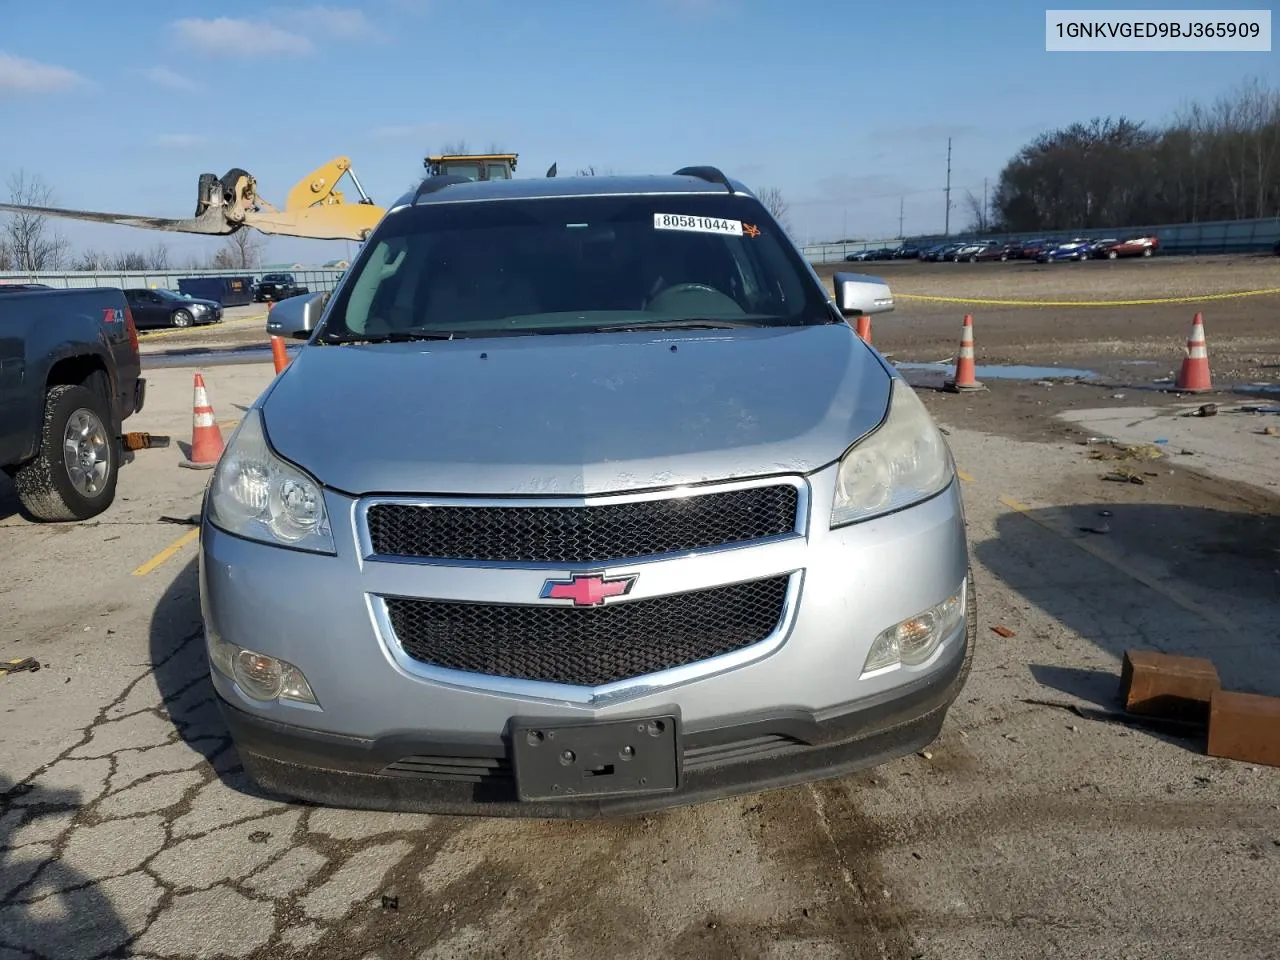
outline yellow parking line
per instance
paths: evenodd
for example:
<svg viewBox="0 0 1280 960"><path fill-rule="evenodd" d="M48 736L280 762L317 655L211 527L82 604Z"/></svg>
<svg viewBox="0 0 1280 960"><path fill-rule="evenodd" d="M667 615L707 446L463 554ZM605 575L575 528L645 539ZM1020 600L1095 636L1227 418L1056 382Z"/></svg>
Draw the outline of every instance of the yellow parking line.
<svg viewBox="0 0 1280 960"><path fill-rule="evenodd" d="M195 541L199 536L199 527L189 531L180 538L133 571L133 576L145 576L152 572L170 559L191 542Z"/></svg>
<svg viewBox="0 0 1280 960"><path fill-rule="evenodd" d="M961 480L965 482L973 482L974 478L962 470L957 469L956 473Z"/></svg>
<svg viewBox="0 0 1280 960"><path fill-rule="evenodd" d="M1041 527L1074 544L1082 550L1157 593L1174 604L1228 633L1237 631L1237 625L1213 611L1183 596L1179 592L1168 587L1155 578L1133 567L1087 540L1071 536L1047 519L1038 515L1027 505L1003 493L999 498L1000 502L1016 511Z"/></svg>
<svg viewBox="0 0 1280 960"><path fill-rule="evenodd" d="M1079 301L1025 300L957 297L912 294L895 291L894 295L896 299L946 303L1038 307L1111 307L1144 305L1193 303L1272 295L1280 293L1280 287L1225 293L1178 297L1119 300Z"/></svg>

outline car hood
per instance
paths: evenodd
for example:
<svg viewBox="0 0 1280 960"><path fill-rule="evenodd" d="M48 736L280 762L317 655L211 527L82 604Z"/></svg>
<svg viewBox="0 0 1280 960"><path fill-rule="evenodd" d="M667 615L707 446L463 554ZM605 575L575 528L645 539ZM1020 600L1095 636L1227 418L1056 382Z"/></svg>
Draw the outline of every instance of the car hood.
<svg viewBox="0 0 1280 960"><path fill-rule="evenodd" d="M582 495L791 472L808 472L837 460L851 443L877 426L886 411L891 377L873 353L844 323L793 328L532 336L417 343L304 347L261 402L266 429L274 449L328 486L352 494L384 493Z"/></svg>
<svg viewBox="0 0 1280 960"><path fill-rule="evenodd" d="M205 306L209 308L218 308L221 306L219 302L207 299L197 298L184 298L180 301L171 301L172 305L176 306L189 304Z"/></svg>

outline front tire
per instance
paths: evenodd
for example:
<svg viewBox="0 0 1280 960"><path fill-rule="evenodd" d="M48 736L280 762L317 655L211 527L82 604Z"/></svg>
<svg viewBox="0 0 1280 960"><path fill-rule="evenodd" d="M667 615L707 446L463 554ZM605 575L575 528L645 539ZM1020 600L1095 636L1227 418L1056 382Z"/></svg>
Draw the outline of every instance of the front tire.
<svg viewBox="0 0 1280 960"><path fill-rule="evenodd" d="M187 328L192 326L193 322L193 315L188 311L184 309L179 309L172 314L171 321L173 326L179 328Z"/></svg>
<svg viewBox="0 0 1280 960"><path fill-rule="evenodd" d="M119 465L119 448L108 426L111 420L107 402L100 394L80 385L60 385L50 388L46 395L40 450L36 458L15 470L13 477L19 501L32 518L42 521L84 520L99 515L111 506L115 497Z"/></svg>

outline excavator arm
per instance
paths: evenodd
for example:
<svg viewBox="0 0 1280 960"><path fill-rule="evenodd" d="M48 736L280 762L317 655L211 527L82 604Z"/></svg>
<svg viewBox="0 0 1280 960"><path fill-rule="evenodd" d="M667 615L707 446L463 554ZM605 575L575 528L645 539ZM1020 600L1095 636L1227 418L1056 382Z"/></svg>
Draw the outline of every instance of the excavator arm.
<svg viewBox="0 0 1280 960"><path fill-rule="evenodd" d="M364 241L386 211L371 201L353 172L349 158L338 157L319 167L292 187L281 210L258 195L255 178L244 169L234 168L220 178L212 174L201 174L194 218L169 218L0 203L0 212L27 213L165 231L209 235L228 235L248 226L267 234L315 239ZM350 204L336 187L344 175L350 177L361 199Z"/></svg>

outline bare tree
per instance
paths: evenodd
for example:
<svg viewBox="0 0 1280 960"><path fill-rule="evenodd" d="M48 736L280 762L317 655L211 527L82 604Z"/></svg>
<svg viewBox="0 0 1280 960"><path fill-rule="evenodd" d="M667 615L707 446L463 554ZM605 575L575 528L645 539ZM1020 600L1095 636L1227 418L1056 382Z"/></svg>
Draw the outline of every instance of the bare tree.
<svg viewBox="0 0 1280 960"><path fill-rule="evenodd" d="M575 176L610 176L614 175L614 171L610 168L598 168L594 165L588 165L587 167L579 168L575 171Z"/></svg>
<svg viewBox="0 0 1280 960"><path fill-rule="evenodd" d="M28 271L56 269L62 266L69 252L70 242L51 225L48 217L39 213L19 212L9 215L0 232L17 268ZM22 169L8 178L9 203L27 206L52 206L56 203L52 189L45 184L38 175L28 176Z"/></svg>
<svg viewBox="0 0 1280 960"><path fill-rule="evenodd" d="M129 251L125 252L119 252L111 258L110 269L121 271L141 271L147 269L148 261L146 254L138 251Z"/></svg>
<svg viewBox="0 0 1280 960"><path fill-rule="evenodd" d="M261 265L261 257L265 244L252 228L243 227L229 236L224 247L214 256L214 267L220 269L252 269Z"/></svg>
<svg viewBox="0 0 1280 960"><path fill-rule="evenodd" d="M76 254L72 262L71 269L78 271L96 272L110 269L111 257L106 253L92 248L88 248Z"/></svg>
<svg viewBox="0 0 1280 960"><path fill-rule="evenodd" d="M983 201L970 190L966 190L965 205L969 213L969 224L964 232L979 235L988 233L991 229L991 219L987 208Z"/></svg>
<svg viewBox="0 0 1280 960"><path fill-rule="evenodd" d="M148 253L148 264L147 269L158 270L166 270L170 269L169 249L164 243L156 243Z"/></svg>
<svg viewBox="0 0 1280 960"><path fill-rule="evenodd" d="M780 188L773 186L767 186L756 191L756 196L768 211L787 233L791 230L789 214L789 204L786 200Z"/></svg>
<svg viewBox="0 0 1280 960"><path fill-rule="evenodd" d="M16 261L6 239L0 239L0 270L13 270L16 266Z"/></svg>
<svg viewBox="0 0 1280 960"><path fill-rule="evenodd" d="M444 155L466 155L470 153L470 147L465 139L445 143L440 149L440 153Z"/></svg>

